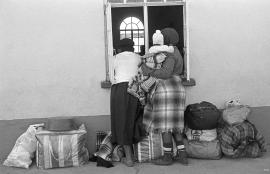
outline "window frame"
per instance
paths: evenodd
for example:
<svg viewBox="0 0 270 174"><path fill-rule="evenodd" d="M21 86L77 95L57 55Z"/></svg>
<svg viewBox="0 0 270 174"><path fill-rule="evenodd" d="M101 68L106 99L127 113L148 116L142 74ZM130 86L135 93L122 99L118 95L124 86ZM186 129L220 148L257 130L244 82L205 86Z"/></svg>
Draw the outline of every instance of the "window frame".
<svg viewBox="0 0 270 174"><path fill-rule="evenodd" d="M128 2L124 0L120 3L112 3L108 1L110 0L104 0L104 27L105 51L105 55L106 77L106 81L110 82L111 68L111 61L113 57L114 53L113 47L112 26L111 10L112 8L123 7L143 7L144 22L145 46L146 53L149 49L149 44L148 21L148 7L151 6L183 6L183 22L184 44L184 76L185 80L189 82L189 81L194 79L190 79L190 56L189 39L188 6L188 0L182 0L170 1L164 0L160 2L148 2L144 0L144 2ZM193 85L186 85L189 86L194 86L195 84Z"/></svg>

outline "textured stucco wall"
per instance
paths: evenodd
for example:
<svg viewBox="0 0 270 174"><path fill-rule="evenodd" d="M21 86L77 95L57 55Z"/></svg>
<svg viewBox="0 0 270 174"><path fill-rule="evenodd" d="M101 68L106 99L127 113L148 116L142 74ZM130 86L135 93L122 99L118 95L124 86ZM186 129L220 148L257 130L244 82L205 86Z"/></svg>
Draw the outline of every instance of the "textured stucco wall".
<svg viewBox="0 0 270 174"><path fill-rule="evenodd" d="M100 88L100 83L105 77L103 1L71 0L48 0L44 1L28 0L0 0L0 7L0 119L37 118L56 116L82 116L109 115L109 90ZM191 76L196 79L197 85L187 89L187 104L206 100L212 102L221 108L226 100L237 97L241 99L242 103L254 106L270 106L270 80L269 76L270 58L270 37L269 33L270 27L270 13L268 9L270 1L266 0L255 1L251 0L239 1L227 0L218 0L214 1L206 0L189 0L189 4Z"/></svg>
<svg viewBox="0 0 270 174"><path fill-rule="evenodd" d="M109 90L100 89L100 82L105 79L104 37L103 6L103 1L75 0L48 0L44 1L28 0L1 0L0 3L0 113L0 119L29 118L33 118L57 116L70 116L103 115L109 113Z"/></svg>
<svg viewBox="0 0 270 174"><path fill-rule="evenodd" d="M214 1L210 0L190 0L189 7L190 37L191 77L196 79L197 85L189 89L187 95L187 102L190 103L206 100L214 103L220 107L223 107L224 102L232 98L240 98L242 103L254 106L270 106L270 84L269 71L270 61L269 57L270 51L270 36L268 32L270 29L270 12L268 9L270 5L270 1L266 0L255 1L251 0L218 0Z"/></svg>

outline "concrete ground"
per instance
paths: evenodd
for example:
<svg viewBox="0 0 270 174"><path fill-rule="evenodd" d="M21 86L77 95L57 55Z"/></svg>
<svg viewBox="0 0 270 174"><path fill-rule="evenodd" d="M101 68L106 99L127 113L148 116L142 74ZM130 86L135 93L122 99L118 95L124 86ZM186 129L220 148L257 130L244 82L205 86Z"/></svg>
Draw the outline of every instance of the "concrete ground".
<svg viewBox="0 0 270 174"><path fill-rule="evenodd" d="M120 163L114 163L114 167L110 168L96 167L96 163L91 162L81 167L62 168L57 169L41 170L32 165L30 169L24 169L8 167L0 165L0 174L270 174L270 147L268 144L267 151L263 157L254 159L245 158L239 159L229 159L224 157L219 160L209 160L189 159L189 166L184 166L178 163L175 163L171 166L157 166L150 163L138 163L133 167L130 168Z"/></svg>

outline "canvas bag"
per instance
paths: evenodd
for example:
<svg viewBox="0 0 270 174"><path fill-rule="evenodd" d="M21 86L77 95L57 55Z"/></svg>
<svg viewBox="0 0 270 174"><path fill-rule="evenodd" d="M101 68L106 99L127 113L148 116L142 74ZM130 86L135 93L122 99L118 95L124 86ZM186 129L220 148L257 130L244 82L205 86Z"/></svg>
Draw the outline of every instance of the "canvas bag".
<svg viewBox="0 0 270 174"><path fill-rule="evenodd" d="M80 166L84 164L89 160L89 156L87 148L85 146L87 133L84 125L81 125L79 129L77 130L59 132L51 131L41 131L36 134L37 140L36 163L38 168L47 169L52 168L67 167L76 166Z"/></svg>
<svg viewBox="0 0 270 174"><path fill-rule="evenodd" d="M222 153L220 143L218 139L211 141L206 141L186 140L186 138L184 142L186 150L186 151L189 157L193 158L204 159L219 159L222 157Z"/></svg>
<svg viewBox="0 0 270 174"><path fill-rule="evenodd" d="M139 162L149 162L152 160L154 160L164 155L163 144L162 137L161 133L155 133L151 132L148 136L144 137L139 143L134 144L134 153L135 159ZM173 142L173 156L175 156L177 152L176 146L174 140Z"/></svg>
<svg viewBox="0 0 270 174"><path fill-rule="evenodd" d="M194 130L189 128L185 128L185 133L187 137L188 140L206 141L212 141L216 139L217 137L217 131L216 129L206 130Z"/></svg>
<svg viewBox="0 0 270 174"><path fill-rule="evenodd" d="M215 105L209 102L204 101L202 102L188 105L186 109L184 114L185 122L186 126L194 130L208 130L217 128L218 121L220 117L220 112Z"/></svg>

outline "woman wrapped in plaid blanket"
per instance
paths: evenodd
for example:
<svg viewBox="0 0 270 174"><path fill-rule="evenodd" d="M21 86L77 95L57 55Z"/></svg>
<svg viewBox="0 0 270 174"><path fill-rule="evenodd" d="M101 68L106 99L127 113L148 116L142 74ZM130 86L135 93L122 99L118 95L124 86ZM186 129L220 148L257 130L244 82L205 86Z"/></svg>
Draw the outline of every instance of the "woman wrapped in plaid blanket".
<svg viewBox="0 0 270 174"><path fill-rule="evenodd" d="M163 144L164 154L161 158L154 161L155 164L160 165L169 165L173 163L172 154L172 139L174 138L177 148L177 156L174 158L178 161L183 164L187 164L188 162L182 135L184 127L184 120L185 98L185 89L181 82L180 74L182 73L183 59L178 49L175 45L179 42L179 36L175 29L171 28L166 28L160 31L164 38L164 44L170 46L174 46L174 53L166 53L166 57L160 69L149 68L144 62L141 67L143 75L148 76L154 77L159 79L157 85L155 85L155 88L150 91L152 97L147 101L144 109L144 113L143 122L145 127L148 132L153 131L157 131L162 133Z"/></svg>

